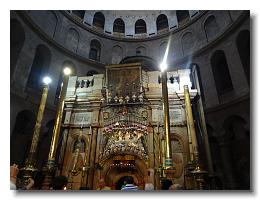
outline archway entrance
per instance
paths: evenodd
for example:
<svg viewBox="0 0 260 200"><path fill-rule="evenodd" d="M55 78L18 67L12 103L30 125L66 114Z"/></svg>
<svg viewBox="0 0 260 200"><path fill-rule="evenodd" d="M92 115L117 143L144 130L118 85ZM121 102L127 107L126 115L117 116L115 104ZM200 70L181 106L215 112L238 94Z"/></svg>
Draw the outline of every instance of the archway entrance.
<svg viewBox="0 0 260 200"><path fill-rule="evenodd" d="M126 183L125 181L128 176L124 176L120 178L117 182L115 186L116 191L117 190L121 190L122 188ZM135 184L136 186L136 183Z"/></svg>
<svg viewBox="0 0 260 200"><path fill-rule="evenodd" d="M140 189L144 189L144 186L146 178L147 167L144 161L145 160L142 160L136 156L126 154L128 155L115 155L104 162L103 169L103 177L105 178L106 184L110 186L113 189L117 190L121 190L122 187L124 183L125 177L130 176L134 178L134 182L139 188Z"/></svg>

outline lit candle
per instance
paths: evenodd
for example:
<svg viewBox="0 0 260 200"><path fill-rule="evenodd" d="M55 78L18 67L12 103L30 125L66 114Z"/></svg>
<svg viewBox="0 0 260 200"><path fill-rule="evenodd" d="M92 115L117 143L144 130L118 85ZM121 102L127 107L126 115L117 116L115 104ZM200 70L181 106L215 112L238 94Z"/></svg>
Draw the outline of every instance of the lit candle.
<svg viewBox="0 0 260 200"><path fill-rule="evenodd" d="M89 133L90 134L92 134L92 128L90 124Z"/></svg>

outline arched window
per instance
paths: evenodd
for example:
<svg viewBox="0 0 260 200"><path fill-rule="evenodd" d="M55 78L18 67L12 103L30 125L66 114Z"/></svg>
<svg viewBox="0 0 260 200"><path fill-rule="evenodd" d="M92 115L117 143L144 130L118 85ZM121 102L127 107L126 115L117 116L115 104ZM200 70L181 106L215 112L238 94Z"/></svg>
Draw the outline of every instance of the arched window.
<svg viewBox="0 0 260 200"><path fill-rule="evenodd" d="M39 45L38 47L37 45L36 51L29 76L27 83L27 89L30 88L40 92L40 90L42 86L42 78L46 75L48 75L48 72L51 59L51 55L50 51L47 47L43 45Z"/></svg>
<svg viewBox="0 0 260 200"><path fill-rule="evenodd" d="M162 14L160 14L157 18L156 22L157 30L157 31L165 29L168 29L169 25L168 27L168 20L166 15Z"/></svg>
<svg viewBox="0 0 260 200"><path fill-rule="evenodd" d="M47 161L48 160L48 156L50 148L52 138L53 128L55 124L55 119L51 119L53 120L49 120L45 125L45 128L43 128L47 131L41 132L41 138L38 145L38 151L36 159L37 160L37 164L38 168L42 168Z"/></svg>
<svg viewBox="0 0 260 200"><path fill-rule="evenodd" d="M75 15L79 18L83 20L84 19L85 11L86 10L72 10L72 13Z"/></svg>
<svg viewBox="0 0 260 200"><path fill-rule="evenodd" d="M209 16L206 20L204 24L204 28L206 35L208 41L209 41L214 38L215 38L216 34L217 33L218 33L219 28L215 18L212 14L211 16Z"/></svg>
<svg viewBox="0 0 260 200"><path fill-rule="evenodd" d="M34 113L28 110L23 110L17 114L15 123L13 131L11 138L11 145L10 154L11 154L10 158L11 163L13 163L17 164L21 166L24 164L25 160L26 159L30 149L35 123L36 118Z"/></svg>
<svg viewBox="0 0 260 200"><path fill-rule="evenodd" d="M72 51L76 53L78 48L79 40L79 35L78 31L73 28L70 28L68 33L66 43L68 48Z"/></svg>
<svg viewBox="0 0 260 200"><path fill-rule="evenodd" d="M240 58L248 83L250 84L250 32L247 30L242 30L238 35L236 39L236 43Z"/></svg>
<svg viewBox="0 0 260 200"><path fill-rule="evenodd" d="M233 87L230 74L229 71L228 66L224 52L222 50L218 50L214 52L211 58L211 64L215 82L216 86L217 92L219 96L233 89Z"/></svg>
<svg viewBox="0 0 260 200"><path fill-rule="evenodd" d="M113 32L121 33L125 33L125 24L123 20L119 18L118 18L114 21L113 28Z"/></svg>
<svg viewBox="0 0 260 200"><path fill-rule="evenodd" d="M187 10L179 10L177 11L176 12L177 19L179 26L180 26L186 23L190 20L189 11Z"/></svg>
<svg viewBox="0 0 260 200"><path fill-rule="evenodd" d="M96 60L96 61L100 61L101 47L101 46L100 42L94 39L93 41L92 39L90 46L89 59Z"/></svg>
<svg viewBox="0 0 260 200"><path fill-rule="evenodd" d="M96 12L98 13L95 13L93 20L93 26L100 28L103 30L104 30L105 19L104 15L100 12Z"/></svg>
<svg viewBox="0 0 260 200"><path fill-rule="evenodd" d="M19 57L20 52L23 46L25 39L25 35L24 30L20 22L15 19L11 19L10 26L10 77L12 77L14 71Z"/></svg>
<svg viewBox="0 0 260 200"><path fill-rule="evenodd" d="M136 21L135 26L135 34L142 34L147 32L146 25L145 21L141 19L140 19Z"/></svg>
<svg viewBox="0 0 260 200"><path fill-rule="evenodd" d="M199 95L201 96L203 104L205 102L204 93L202 82L200 71L199 65L194 63L191 63L190 66L191 72L190 76L191 74L192 89L197 89Z"/></svg>

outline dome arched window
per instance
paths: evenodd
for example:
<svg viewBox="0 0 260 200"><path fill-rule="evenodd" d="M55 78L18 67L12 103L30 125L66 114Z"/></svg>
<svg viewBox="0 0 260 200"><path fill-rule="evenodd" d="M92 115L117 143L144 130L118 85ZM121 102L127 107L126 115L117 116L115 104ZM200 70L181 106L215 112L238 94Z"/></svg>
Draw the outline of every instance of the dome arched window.
<svg viewBox="0 0 260 200"><path fill-rule="evenodd" d="M100 29L104 30L105 21L105 19L104 15L100 12L96 12L98 13L95 13L93 20L93 26L97 27L98 28L102 28Z"/></svg>
<svg viewBox="0 0 260 200"><path fill-rule="evenodd" d="M145 21L141 19L140 19L136 21L135 26L135 34L142 34L147 32L146 25Z"/></svg>
<svg viewBox="0 0 260 200"><path fill-rule="evenodd" d="M168 20L166 15L162 14L158 16L156 21L157 31L163 30L164 29L168 29L169 25L168 27Z"/></svg>
<svg viewBox="0 0 260 200"><path fill-rule="evenodd" d="M117 18L114 22L113 27L113 32L121 33L125 33L125 23L124 22L121 18Z"/></svg>

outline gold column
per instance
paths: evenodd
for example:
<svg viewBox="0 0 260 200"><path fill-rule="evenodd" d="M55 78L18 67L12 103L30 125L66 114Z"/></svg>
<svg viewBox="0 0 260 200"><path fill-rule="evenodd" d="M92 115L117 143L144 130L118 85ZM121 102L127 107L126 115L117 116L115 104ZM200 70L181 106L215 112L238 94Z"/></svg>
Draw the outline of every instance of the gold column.
<svg viewBox="0 0 260 200"><path fill-rule="evenodd" d="M23 172L23 179L26 180L32 177L34 171L36 171L36 160L35 156L37 149L39 138L40 130L46 103L47 98L48 94L48 88L49 88L48 84L44 84L40 103L38 112L35 126L33 135L32 142L30 149L30 151L25 163L25 167L20 170Z"/></svg>
<svg viewBox="0 0 260 200"><path fill-rule="evenodd" d="M185 113L186 117L187 125L188 141L188 145L189 143L188 147L189 147L188 151L189 151L187 156L189 164L193 162L194 160L193 150L191 149L193 149L191 135L190 128L188 124L189 119L188 118L187 109L185 109Z"/></svg>
<svg viewBox="0 0 260 200"><path fill-rule="evenodd" d="M48 157L48 161L47 165L49 169L50 168L54 166L55 158L56 155L57 141L58 140L61 126L63 113L64 105L64 100L66 95L66 91L67 89L69 76L65 75L64 76L61 92L60 97L60 98L57 110L55 124L53 130L52 138L51 143L50 149Z"/></svg>
<svg viewBox="0 0 260 200"><path fill-rule="evenodd" d="M52 137L51 144L46 167L43 168L43 174L45 174L44 181L43 179L42 189L47 190L50 188L50 184L52 179L52 177L55 173L55 169L54 168L55 164L55 160L57 144L60 132L60 131L62 120L64 105L64 101L66 94L68 83L69 75L64 75L63 77L63 81L58 105L57 110L54 128L53 127L53 132Z"/></svg>
<svg viewBox="0 0 260 200"><path fill-rule="evenodd" d="M189 90L188 85L184 85L184 93L185 107L186 111L187 125L189 133L190 138L191 136L191 140L192 146L191 144L192 149L190 150L192 153L193 154L192 159L193 160L197 163L199 158L198 148L196 135L194 123L192 111L190 100Z"/></svg>
<svg viewBox="0 0 260 200"><path fill-rule="evenodd" d="M163 101L164 119L165 138L166 145L165 146L165 163L164 167L167 171L167 169L171 169L173 167L171 151L170 133L170 127L169 110L168 94L167 83L167 71L164 70L161 74L162 74L162 89Z"/></svg>
<svg viewBox="0 0 260 200"><path fill-rule="evenodd" d="M195 189L203 190L204 188L204 181L205 183L204 176L208 173L200 167L199 158L198 145L197 140L194 123L191 105L190 100L189 89L187 85L184 85L184 96L186 113L188 130L189 130L191 138L192 144L192 150L195 167L195 169L190 173L194 176L196 183Z"/></svg>

